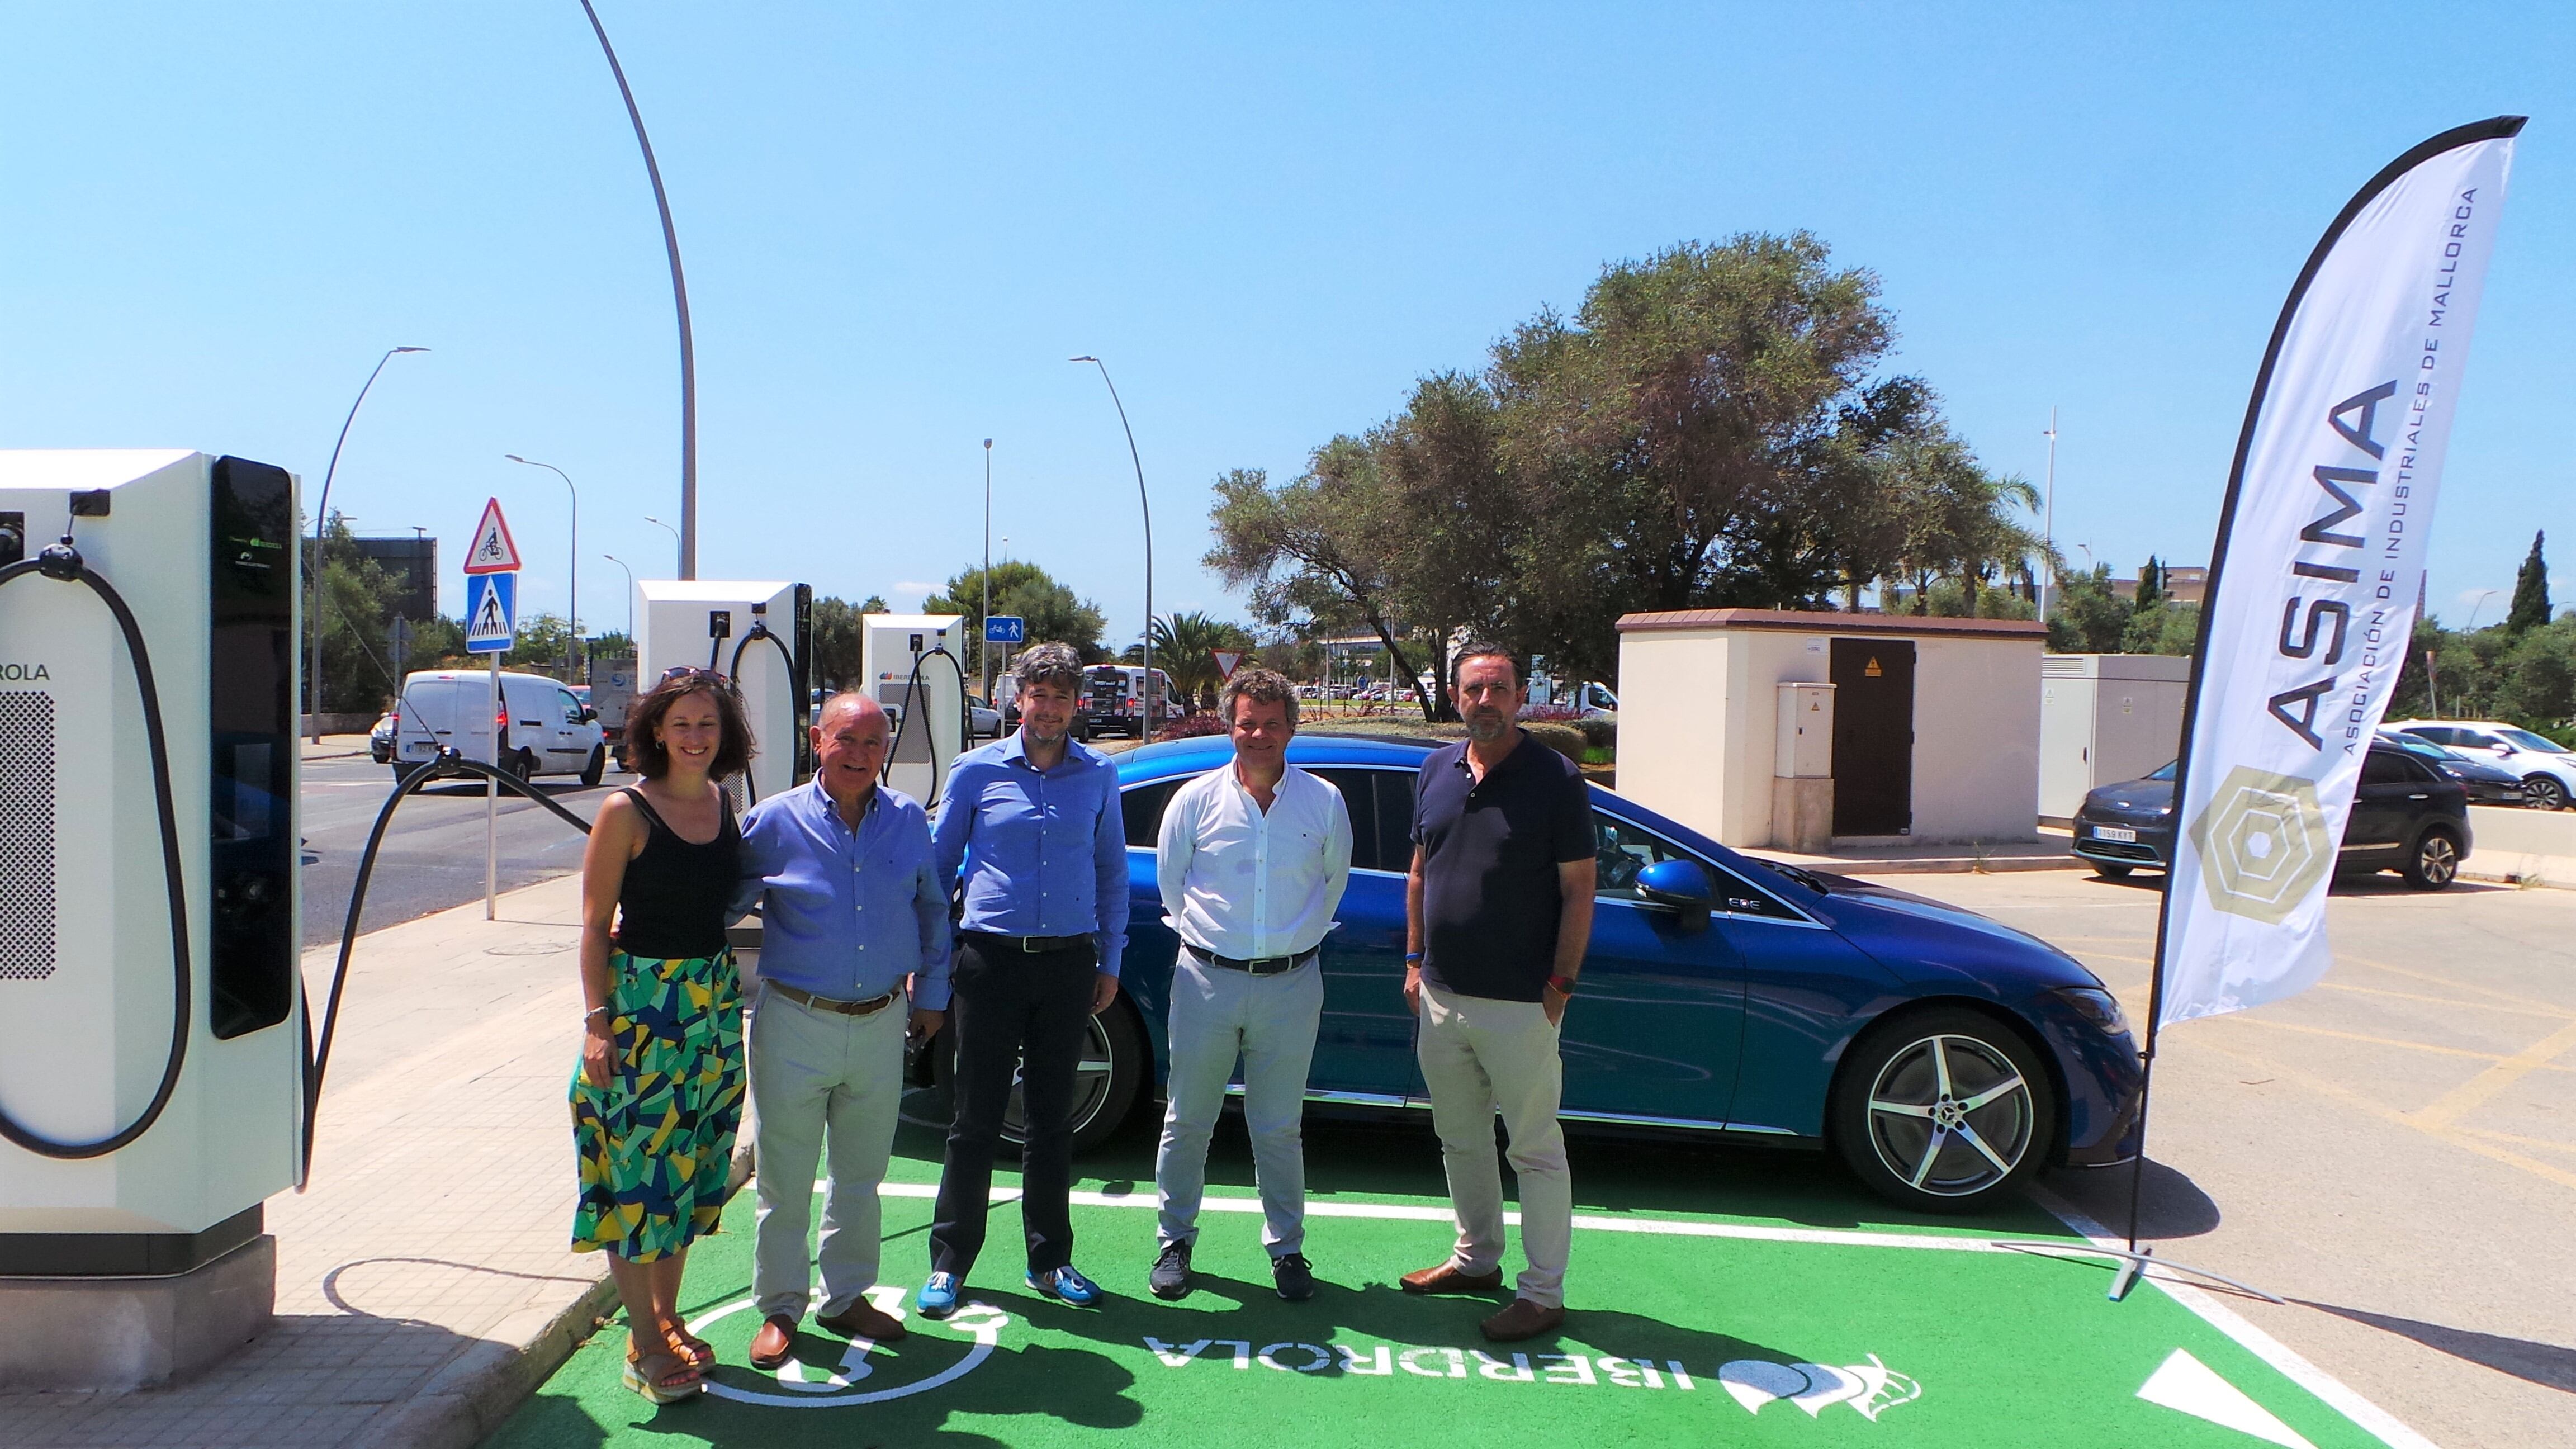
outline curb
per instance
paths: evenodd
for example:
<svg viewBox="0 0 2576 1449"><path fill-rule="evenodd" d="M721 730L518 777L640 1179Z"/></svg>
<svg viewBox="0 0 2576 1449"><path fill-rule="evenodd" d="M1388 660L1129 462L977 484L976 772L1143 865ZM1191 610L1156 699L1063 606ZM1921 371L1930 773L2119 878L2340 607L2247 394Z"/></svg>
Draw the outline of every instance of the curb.
<svg viewBox="0 0 2576 1449"><path fill-rule="evenodd" d="M560 1308L527 1308L503 1320L485 1337L442 1366L406 1401L390 1406L365 1429L365 1442L388 1449L469 1449L500 1428L598 1327L617 1302L614 1281L604 1276Z"/></svg>

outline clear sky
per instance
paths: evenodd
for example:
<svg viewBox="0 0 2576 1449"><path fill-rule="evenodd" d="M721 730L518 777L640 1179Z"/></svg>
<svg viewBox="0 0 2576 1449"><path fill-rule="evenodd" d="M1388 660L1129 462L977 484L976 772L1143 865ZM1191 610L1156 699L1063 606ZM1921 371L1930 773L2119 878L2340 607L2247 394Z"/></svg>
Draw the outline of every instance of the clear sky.
<svg viewBox="0 0 2576 1449"><path fill-rule="evenodd" d="M1570 309L1605 261L1746 230L1810 229L1880 278L1901 332L1895 367L1928 376L1987 463L2041 480L2049 407L2060 408L2056 532L2072 559L2204 561L2253 371L2287 285L2339 205L2387 159L2443 127L2511 110L2534 116L2521 144L2432 546L2432 606L2456 625L2479 590L2506 588L2535 527L2558 535L2561 601L2576 601L2570 337L2576 335L2576 8L2562 5L1033 6L705 5L599 0L655 139L689 270L700 384L701 576L785 578L906 608L982 550L982 438L994 440L994 550L1034 559L1108 609L1112 638L1132 638L1143 609L1137 496L1116 414L1083 352L1108 360L1133 419L1156 514L1157 608L1244 612L1202 569L1209 481L1235 465L1294 475L1313 445L1386 416L1421 372L1478 365L1490 340L1544 304ZM667 576L678 500L676 352L666 269L647 183L611 79L577 3L29 4L0 10L0 446L193 446L286 464L317 487L349 399L386 346L432 347L389 367L351 435L332 497L366 533L437 532L450 572L484 497L500 496L528 559L522 607L561 609L567 581L564 488L504 452L556 463L580 483L584 623L623 627L625 579L601 552Z"/></svg>

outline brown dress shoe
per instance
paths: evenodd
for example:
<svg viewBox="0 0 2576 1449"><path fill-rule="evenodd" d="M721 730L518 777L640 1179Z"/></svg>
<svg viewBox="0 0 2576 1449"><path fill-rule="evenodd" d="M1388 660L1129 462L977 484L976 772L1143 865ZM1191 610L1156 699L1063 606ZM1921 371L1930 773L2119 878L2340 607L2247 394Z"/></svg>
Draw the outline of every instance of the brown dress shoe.
<svg viewBox="0 0 2576 1449"><path fill-rule="evenodd" d="M816 1324L827 1331L845 1338L866 1338L876 1342L889 1342L903 1338L907 1332L902 1323L862 1298L838 1315L817 1315Z"/></svg>
<svg viewBox="0 0 2576 1449"><path fill-rule="evenodd" d="M1516 1297L1511 1304L1481 1322L1480 1329L1486 1340L1498 1342L1512 1342L1530 1339L1554 1331L1562 1325L1565 1315L1564 1308L1544 1306L1529 1299Z"/></svg>
<svg viewBox="0 0 2576 1449"><path fill-rule="evenodd" d="M1406 1274L1399 1280L1402 1291L1412 1294L1437 1294L1485 1292L1499 1287L1503 1281L1499 1268L1484 1274L1472 1274L1461 1271L1452 1261L1435 1267Z"/></svg>
<svg viewBox="0 0 2576 1449"><path fill-rule="evenodd" d="M749 1362L757 1369L774 1370L782 1366L792 1356L797 1320L785 1314L768 1316L749 1346Z"/></svg>

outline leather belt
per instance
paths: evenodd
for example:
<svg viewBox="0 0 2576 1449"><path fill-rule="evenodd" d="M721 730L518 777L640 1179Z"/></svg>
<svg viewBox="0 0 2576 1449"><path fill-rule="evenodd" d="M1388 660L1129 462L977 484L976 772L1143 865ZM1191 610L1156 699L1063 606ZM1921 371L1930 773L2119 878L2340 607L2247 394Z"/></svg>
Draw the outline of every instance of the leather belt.
<svg viewBox="0 0 2576 1449"><path fill-rule="evenodd" d="M863 1001L845 1001L816 996L782 982L770 981L766 983L768 989L790 1001L816 1010L857 1017L872 1015L893 1003L900 994L900 990L892 990L878 997Z"/></svg>
<svg viewBox="0 0 2576 1449"><path fill-rule="evenodd" d="M1254 976L1283 974L1316 959L1320 946L1298 955L1247 959L1220 955L1189 944L1188 949L1201 960L1226 969L1244 972Z"/></svg>
<svg viewBox="0 0 2576 1449"><path fill-rule="evenodd" d="M1095 943L1091 935L1055 936L1014 936L978 931L965 932L980 943L1005 950L1013 950L1028 954L1040 954L1089 947Z"/></svg>

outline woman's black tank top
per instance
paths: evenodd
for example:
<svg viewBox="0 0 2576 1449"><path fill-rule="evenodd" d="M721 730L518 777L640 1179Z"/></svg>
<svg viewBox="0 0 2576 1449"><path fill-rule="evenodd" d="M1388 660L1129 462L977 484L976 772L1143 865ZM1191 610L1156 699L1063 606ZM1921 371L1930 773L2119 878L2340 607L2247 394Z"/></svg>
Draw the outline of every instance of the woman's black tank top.
<svg viewBox="0 0 2576 1449"><path fill-rule="evenodd" d="M630 787L623 791L649 823L645 848L627 863L620 891L620 916L614 937L618 947L633 956L651 958L713 957L725 947L728 907L740 881L741 838L728 800L724 805L719 835L698 845L685 840L661 818L640 790Z"/></svg>

